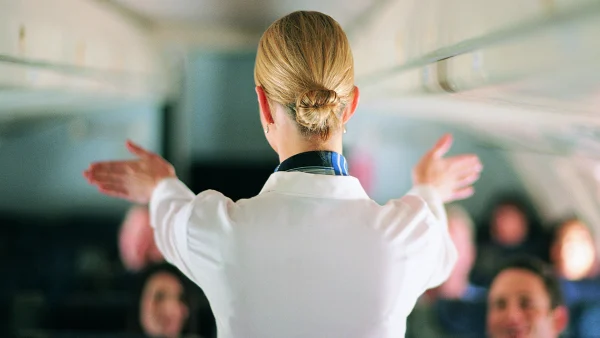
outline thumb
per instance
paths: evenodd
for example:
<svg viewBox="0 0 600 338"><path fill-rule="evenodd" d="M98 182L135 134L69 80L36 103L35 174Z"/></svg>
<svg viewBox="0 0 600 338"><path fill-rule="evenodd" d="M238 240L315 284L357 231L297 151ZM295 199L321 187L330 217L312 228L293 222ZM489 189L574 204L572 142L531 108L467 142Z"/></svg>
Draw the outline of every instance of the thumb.
<svg viewBox="0 0 600 338"><path fill-rule="evenodd" d="M432 148L431 153L433 157L440 158L446 154L450 149L452 145L453 139L451 134L446 134L440 138L434 147Z"/></svg>
<svg viewBox="0 0 600 338"><path fill-rule="evenodd" d="M126 148L127 148L129 152L141 158L146 158L152 155L153 154L138 145L132 142L131 140L127 140L126 144Z"/></svg>

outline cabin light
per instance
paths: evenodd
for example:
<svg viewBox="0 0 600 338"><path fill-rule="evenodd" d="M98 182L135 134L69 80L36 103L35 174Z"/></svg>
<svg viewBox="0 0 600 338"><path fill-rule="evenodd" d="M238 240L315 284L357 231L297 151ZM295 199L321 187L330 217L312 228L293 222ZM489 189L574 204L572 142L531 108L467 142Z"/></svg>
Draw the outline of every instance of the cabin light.
<svg viewBox="0 0 600 338"><path fill-rule="evenodd" d="M561 271L564 277L570 280L579 280L589 276L594 267L596 253L593 239L588 229L581 222L563 224L561 237L559 242L561 261Z"/></svg>

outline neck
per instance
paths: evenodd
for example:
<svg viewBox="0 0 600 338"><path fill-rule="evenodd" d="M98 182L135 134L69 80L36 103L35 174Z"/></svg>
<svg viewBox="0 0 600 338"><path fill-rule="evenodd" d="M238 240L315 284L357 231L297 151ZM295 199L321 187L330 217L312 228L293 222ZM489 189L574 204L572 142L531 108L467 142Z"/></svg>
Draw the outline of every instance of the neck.
<svg viewBox="0 0 600 338"><path fill-rule="evenodd" d="M304 152L315 151L333 151L341 154L343 149L341 135L333 134L330 139L324 142L315 142L300 135L295 135L295 137L290 137L285 139L278 149L279 161L281 162L293 156Z"/></svg>

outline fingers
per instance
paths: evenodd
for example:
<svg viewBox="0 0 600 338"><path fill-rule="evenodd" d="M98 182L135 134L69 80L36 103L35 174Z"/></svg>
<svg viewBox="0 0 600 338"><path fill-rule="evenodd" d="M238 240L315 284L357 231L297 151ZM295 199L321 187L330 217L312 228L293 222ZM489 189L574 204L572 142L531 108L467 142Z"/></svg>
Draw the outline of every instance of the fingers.
<svg viewBox="0 0 600 338"><path fill-rule="evenodd" d="M133 163L126 161L120 162L102 162L93 164L84 172L84 176L90 184L95 185L100 192L106 195L118 198L129 199L129 195L125 185L127 182L128 173L132 171L131 164Z"/></svg>
<svg viewBox="0 0 600 338"><path fill-rule="evenodd" d="M126 144L126 148L133 154L141 158L148 158L154 156L154 153L151 152L146 150L140 146L132 142L131 140L127 140Z"/></svg>
<svg viewBox="0 0 600 338"><path fill-rule="evenodd" d="M473 154L465 154L446 158L445 160L449 162L449 170L456 170L461 171L459 170L469 169L478 170L482 169L482 164L478 156Z"/></svg>
<svg viewBox="0 0 600 338"><path fill-rule="evenodd" d="M125 176L121 174L115 174L110 172L96 171L98 170L89 169L83 173L90 184L97 186L99 190L103 193L111 195L118 194L126 194L127 192L125 188Z"/></svg>
<svg viewBox="0 0 600 338"><path fill-rule="evenodd" d="M136 163L131 161L122 161L118 162L101 162L92 164L84 173L84 177L89 181L87 182L94 184L100 182L116 182L123 179L124 176L131 173L134 169Z"/></svg>
<svg viewBox="0 0 600 338"><path fill-rule="evenodd" d="M473 172L475 173L470 173L458 178L456 185L457 188L461 188L472 185L473 184L480 178L480 173L478 172Z"/></svg>
<svg viewBox="0 0 600 338"><path fill-rule="evenodd" d="M107 177L87 179L89 180L87 181L92 184L97 186L109 184L110 185L123 185L126 181L125 177L119 176L105 176Z"/></svg>
<svg viewBox="0 0 600 338"><path fill-rule="evenodd" d="M452 194L451 199L452 201L465 199L471 197L474 193L474 188L472 185L479 180L480 176L480 171L471 170L464 173L460 176L458 176L454 184L454 191Z"/></svg>
<svg viewBox="0 0 600 338"><path fill-rule="evenodd" d="M473 187L471 186L464 188L458 190L453 193L452 198L453 201L465 199L471 197L474 193L475 191Z"/></svg>
<svg viewBox="0 0 600 338"><path fill-rule="evenodd" d="M106 183L102 183L97 185L99 191L104 194L115 197L127 199L129 196L128 192L123 185L119 184Z"/></svg>
<svg viewBox="0 0 600 338"><path fill-rule="evenodd" d="M454 190L450 199L453 201L466 199L472 196L475 191L472 185L479 180L483 167L482 163L476 155L468 154L466 155L461 155L445 159L445 160L450 162L447 167L450 175L454 177Z"/></svg>
<svg viewBox="0 0 600 338"><path fill-rule="evenodd" d="M115 174L125 174L129 172L131 168L135 163L135 161L113 161L109 162L99 162L91 164L87 171L92 174L98 175Z"/></svg>
<svg viewBox="0 0 600 338"><path fill-rule="evenodd" d="M451 162L452 164L469 163L471 164L480 163L480 161L479 157L475 154L462 154L460 155L452 156L445 159L447 161Z"/></svg>
<svg viewBox="0 0 600 338"><path fill-rule="evenodd" d="M431 151L431 155L436 158L440 158L444 156L450 149L452 145L453 140L452 135L448 134L447 134L438 140L438 141Z"/></svg>

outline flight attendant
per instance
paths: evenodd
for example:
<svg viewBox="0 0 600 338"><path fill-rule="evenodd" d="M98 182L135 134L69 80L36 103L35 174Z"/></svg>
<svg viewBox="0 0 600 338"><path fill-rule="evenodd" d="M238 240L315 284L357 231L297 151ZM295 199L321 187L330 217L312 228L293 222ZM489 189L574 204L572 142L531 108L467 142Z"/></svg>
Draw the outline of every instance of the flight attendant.
<svg viewBox="0 0 600 338"><path fill-rule="evenodd" d="M219 192L210 190L195 195L178 179L172 166L159 156L129 141L126 148L137 156L137 160L94 163L83 175L103 193L139 203L149 203L151 219L157 245L167 261L175 265L205 291L214 312L220 338L365 337L404 337L406 319L417 299L425 290L440 285L449 275L458 256L448 233L443 203L471 196L482 166L475 154L445 158L453 140L445 135L422 159L413 170L414 189L405 196L380 206L369 198L356 178L350 176L342 152L342 135L358 104L360 92L354 84L353 58L347 38L339 24L329 16L316 12L298 11L279 19L269 27L260 40L255 67L255 81L261 120L267 140L280 159L280 164L256 197L234 202Z"/></svg>

